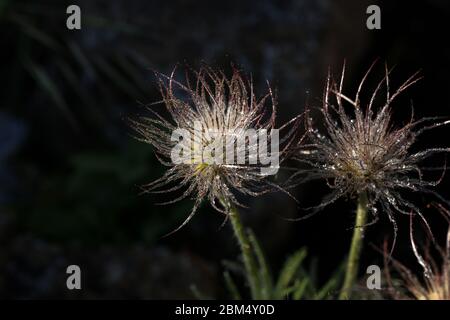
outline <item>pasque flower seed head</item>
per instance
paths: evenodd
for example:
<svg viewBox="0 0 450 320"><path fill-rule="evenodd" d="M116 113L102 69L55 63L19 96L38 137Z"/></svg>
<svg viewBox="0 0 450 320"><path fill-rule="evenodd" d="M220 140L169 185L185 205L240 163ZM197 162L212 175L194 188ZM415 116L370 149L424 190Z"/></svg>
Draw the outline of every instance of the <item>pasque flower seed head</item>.
<svg viewBox="0 0 450 320"><path fill-rule="evenodd" d="M392 123L392 103L399 94L418 81L419 77L415 74L408 79L394 92L390 92L389 81L389 71L385 67L385 75L376 87L365 104L361 102L360 95L373 64L360 82L356 95L353 99L343 93L345 65L342 72L339 83L334 82L329 74L320 111L325 131L321 132L313 120L307 116L307 136L308 142L300 146L301 151L297 153L296 159L308 167L300 170L292 177L297 183L317 179L324 179L332 190L309 216L344 196L352 197L363 192L367 194L369 211L374 219L369 224L377 222L379 209L386 214L392 223L396 235L397 227L395 213L419 215L427 226L427 222L420 208L412 202L410 192L418 192L431 195L439 200L447 202L431 188L435 186L442 180L430 181L424 178L425 171L436 169L423 166L423 161L436 154L448 152L448 148L431 148L413 152L413 146L421 134L428 130L450 123L435 117L416 120L412 119L405 125L399 126ZM375 107L376 98L382 98L382 106Z"/></svg>
<svg viewBox="0 0 450 320"><path fill-rule="evenodd" d="M154 117L143 117L131 121L132 126L138 134L138 139L152 145L160 162L168 168L163 176L143 187L145 192L163 193L181 191L181 195L165 203L171 203L191 196L195 201L193 208L188 217L177 230L186 224L193 216L203 200L207 200L217 211L227 214L229 204L241 205L235 194L255 196L271 191L283 189L278 185L270 181L270 176L277 172L280 163L284 161L298 131L299 117L294 118L280 128L275 128L276 106L275 98L270 88L264 97L257 99L251 82L244 79L235 68L230 79L223 73L204 66L200 70L187 73L185 85L175 79L174 72L169 76L158 75L163 102L168 113L167 117L154 110L154 105L148 108ZM280 133L285 131L286 135L279 137Z"/></svg>

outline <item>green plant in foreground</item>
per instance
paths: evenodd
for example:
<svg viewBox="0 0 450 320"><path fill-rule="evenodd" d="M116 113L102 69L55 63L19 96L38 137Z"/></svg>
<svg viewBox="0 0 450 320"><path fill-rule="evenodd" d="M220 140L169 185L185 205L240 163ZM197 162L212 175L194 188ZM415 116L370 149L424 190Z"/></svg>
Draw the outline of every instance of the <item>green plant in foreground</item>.
<svg viewBox="0 0 450 320"><path fill-rule="evenodd" d="M317 266L313 263L308 271L302 266L307 255L307 251L304 247L298 250L287 258L277 277L274 278L271 272L262 249L255 235L250 229L245 234L248 246L247 257L250 261L252 268L245 268L244 273L247 278L251 280L251 299L260 300L266 300L271 299L278 300L289 299L293 300L308 299L320 300L332 298L342 280L341 281L343 268L338 268L334 275L322 286L318 286L315 274ZM224 271L224 281L231 297L237 301L243 298L229 271ZM227 268L236 272L242 271L239 265L227 262L225 264Z"/></svg>

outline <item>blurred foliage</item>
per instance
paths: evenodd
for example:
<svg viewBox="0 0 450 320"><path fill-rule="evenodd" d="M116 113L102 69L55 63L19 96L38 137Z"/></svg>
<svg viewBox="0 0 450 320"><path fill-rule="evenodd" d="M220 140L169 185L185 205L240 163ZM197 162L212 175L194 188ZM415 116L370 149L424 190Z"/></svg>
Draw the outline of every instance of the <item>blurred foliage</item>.
<svg viewBox="0 0 450 320"><path fill-rule="evenodd" d="M64 3L60 1L46 0L38 2L20 1L2 1L0 7L0 24L3 30L8 30L3 43L9 48L9 59L11 63L4 77L9 79L5 93L5 106L13 108L14 112L23 114L28 104L45 104L44 114L57 112L64 126L68 124L70 129L82 133L87 127L98 128L102 125L108 126L108 117L117 112L113 109L105 110L105 108L116 108L119 101L134 102L138 99L146 99L149 62L144 57L120 45L116 40L141 37L143 33L139 29L103 16L90 15L82 13L83 28L89 32L69 31L65 26L66 13ZM17 106L23 106L22 110L17 110ZM114 47L107 47L114 43ZM35 96L41 98L36 101Z"/></svg>
<svg viewBox="0 0 450 320"><path fill-rule="evenodd" d="M31 206L25 206L22 216L22 223L31 231L58 241L72 240L94 242L122 242L141 240L148 242L154 241L168 231L181 217L188 209L181 204L172 206L164 211L164 215L152 211L155 207L153 197L146 195L139 196L140 189L137 184L142 183L143 176L149 179L153 176L159 174L159 169L154 173L149 166L150 160L153 156L151 149L137 142L129 145L126 149L119 153L81 153L72 157L70 161L70 173L66 175L57 175L47 178L35 195Z"/></svg>
<svg viewBox="0 0 450 320"><path fill-rule="evenodd" d="M153 241L170 230L177 216L188 211L187 205L172 206L163 212L154 205L154 198L147 196L139 196L139 184L145 183L158 176L162 169L152 154L151 147L135 142L127 133L123 119L130 114L136 114L137 100L148 100L150 77L149 62L142 56L129 50L118 39L126 40L146 37L138 25L134 26L117 21L106 14L101 16L91 13L99 11L82 10L82 27L86 32L69 31L66 27L66 5L64 1L44 0L37 3L29 1L4 1L0 1L0 27L8 31L3 41L8 50L6 59L11 62L6 71L2 102L7 111L24 120L30 134L19 151L23 153L16 163L22 170L19 175L23 182L24 191L18 201L20 227L44 237L64 241L72 240L94 242L117 241Z"/></svg>

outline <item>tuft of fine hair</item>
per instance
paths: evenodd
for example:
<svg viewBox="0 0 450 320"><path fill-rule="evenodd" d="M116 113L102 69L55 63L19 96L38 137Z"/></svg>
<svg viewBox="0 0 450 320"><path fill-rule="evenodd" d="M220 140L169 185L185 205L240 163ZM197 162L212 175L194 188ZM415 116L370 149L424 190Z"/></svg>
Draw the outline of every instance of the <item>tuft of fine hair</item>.
<svg viewBox="0 0 450 320"><path fill-rule="evenodd" d="M287 192L282 186L271 181L269 176L261 174L262 164L249 161L249 153L245 152L245 164L220 164L201 162L201 150L211 142L203 133L210 130L227 137L234 137L233 143L248 129L265 129L269 131L276 128L275 124L277 107L275 97L271 89L260 99L255 95L252 81L244 78L238 70L233 68L232 77L227 77L223 72L214 70L207 66L202 66L200 70L186 72L186 80L184 84L175 79L175 70L168 76L157 73L160 90L168 117L155 110L155 104L147 107L152 116L130 120L132 128L136 131L138 139L152 146L160 162L168 168L162 177L142 187L144 192L163 193L182 191L180 195L163 204L173 203L188 197L194 200L193 208L186 219L174 232L178 230L189 222L204 199L208 201L214 209L228 216L229 204L244 206L238 199L237 195L259 196L268 192L280 190ZM177 142L171 140L171 133L177 129L184 129L191 133L196 144L192 149L194 162L174 164L170 158L172 150ZM278 156L280 165L289 153L298 133L299 117L296 117L279 128L280 132L286 132L280 138ZM247 139L246 147L250 150L254 150L258 147ZM201 123L201 131L196 128L195 123Z"/></svg>
<svg viewBox="0 0 450 320"><path fill-rule="evenodd" d="M319 109L324 129L322 130L311 117L306 116L307 125L306 142L300 146L295 159L306 166L293 175L291 179L295 180L297 184L312 180L324 180L332 191L317 206L310 208L312 212L304 217L309 217L324 207L345 196L352 198L362 192L366 192L368 197L368 209L372 219L366 226L378 221L380 211L387 216L392 224L394 232L394 248L397 231L396 214L414 214L420 216L424 224L430 229L419 205L415 204L413 199L417 198L417 194L428 195L443 203L449 203L433 189L442 181L446 165L431 168L424 165L424 161L435 155L450 152L449 148L430 148L413 152L414 145L422 134L431 129L448 124L450 121L435 117L429 117L416 120L413 115L405 125L397 125L392 122L393 101L403 92L417 82L420 78L417 72L408 78L399 88L392 92L389 83L390 70L385 66L385 75L377 85L367 100L363 101L360 98L366 80L374 66L374 62L362 79L353 98L343 92L343 87L345 72L345 63L338 83L328 74L322 105ZM442 170L442 176L436 180L428 180L424 174L434 170ZM376 107L374 102L381 98L382 103Z"/></svg>

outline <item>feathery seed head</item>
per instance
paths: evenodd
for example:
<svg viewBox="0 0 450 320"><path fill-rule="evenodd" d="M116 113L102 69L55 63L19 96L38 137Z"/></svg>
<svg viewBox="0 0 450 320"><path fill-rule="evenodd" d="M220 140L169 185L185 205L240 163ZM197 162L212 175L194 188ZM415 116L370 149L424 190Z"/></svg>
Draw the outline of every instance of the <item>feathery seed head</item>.
<svg viewBox="0 0 450 320"><path fill-rule="evenodd" d="M389 70L385 69L385 76L378 84L367 103L363 105L360 99L360 93L366 79L374 65L373 64L363 78L353 99L343 93L344 67L339 84L335 82L328 76L323 102L323 106L320 110L324 123L325 133L321 134L311 119L307 116L307 137L310 141L300 147L301 151L297 154L296 159L310 168L298 171L294 178L302 182L317 179L325 179L332 192L315 209L319 209L346 195L353 196L366 191L368 198L368 207L374 218L373 223L378 219L378 207L388 215L396 233L397 227L393 212L408 214L414 213L419 215L427 226L428 225L419 208L404 195L409 191L430 194L445 202L431 187L435 186L441 181L425 181L423 172L438 168L427 168L422 166L423 161L435 154L450 151L444 148L432 148L416 152L412 152L412 146L424 131L449 123L449 121L435 122L440 118L425 118L418 120L411 119L405 126L394 126L391 121L392 103L399 94L419 80L415 73L394 92L390 92L389 83ZM381 106L377 108L373 106L383 87L386 93Z"/></svg>
<svg viewBox="0 0 450 320"><path fill-rule="evenodd" d="M298 116L279 128L275 128L276 104L271 89L262 99L257 99L254 93L252 82L244 79L236 69L229 79L223 73L204 66L199 70L186 75L186 83L183 84L174 79L174 72L169 76L159 75L160 91L169 117L164 117L153 109L148 110L155 116L151 118L145 117L131 121L134 129L138 134L138 139L152 145L160 162L169 168L162 177L143 187L144 191L159 193L185 189L179 197L166 203L172 203L187 197L195 199L193 210L186 220L177 230L183 226L192 218L203 199L207 199L216 210L226 214L231 203L242 206L235 197L236 193L253 196L283 188L269 181L269 176L276 173L281 162L285 159L297 133ZM279 139L279 130L289 128L285 136ZM172 185L164 191L160 188ZM195 82L193 87L191 77Z"/></svg>
<svg viewBox="0 0 450 320"><path fill-rule="evenodd" d="M450 227L447 231L446 244L444 247L435 246L440 255L440 259L437 260L432 257L430 244L423 246L424 257L419 253L413 237L412 218L410 220L410 237L411 245L420 263L424 270L424 278L415 276L414 273L401 263L389 256L385 247L384 251L386 271L388 271L387 276L387 280L390 290L394 299L403 299L430 300L450 300ZM400 287L407 292L403 292L396 286L394 286L388 267L389 261L400 276ZM447 220L449 223L450 212L441 205L435 205Z"/></svg>

